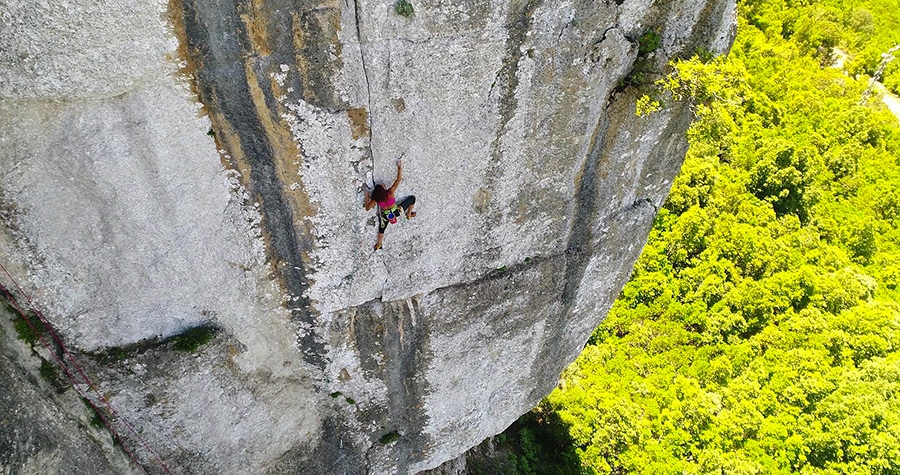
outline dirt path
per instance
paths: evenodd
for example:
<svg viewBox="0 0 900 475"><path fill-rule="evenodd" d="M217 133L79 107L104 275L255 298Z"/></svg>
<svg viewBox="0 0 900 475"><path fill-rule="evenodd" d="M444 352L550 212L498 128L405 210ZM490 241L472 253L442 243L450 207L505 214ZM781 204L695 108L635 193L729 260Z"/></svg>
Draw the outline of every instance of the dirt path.
<svg viewBox="0 0 900 475"><path fill-rule="evenodd" d="M882 99L887 108L897 117L898 121L900 121L900 97L897 96L889 92L884 86L879 83L877 86L879 91L883 93Z"/></svg>

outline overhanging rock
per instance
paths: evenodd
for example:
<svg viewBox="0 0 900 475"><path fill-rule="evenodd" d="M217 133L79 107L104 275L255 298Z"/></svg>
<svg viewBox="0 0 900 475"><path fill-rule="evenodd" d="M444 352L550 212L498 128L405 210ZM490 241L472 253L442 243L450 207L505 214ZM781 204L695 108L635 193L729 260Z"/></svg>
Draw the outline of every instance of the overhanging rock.
<svg viewBox="0 0 900 475"><path fill-rule="evenodd" d="M135 425L137 435L121 429L124 443L149 470L191 473L414 473L437 466L506 427L553 388L562 369L574 359L625 283L684 156L691 111L681 103L648 117L635 117L635 67L650 75L661 73L669 60L706 50L726 52L733 38L735 6L733 1L420 1L403 17L389 1L199 0L89 2L13 0L0 6L0 200L0 256L120 414L112 423ZM402 156L405 176L399 194L416 194L418 217L388 228L383 251L374 252L375 216L362 208L362 189L373 180L390 182ZM176 352L169 338L199 324L220 329L211 342L192 352ZM657 50L639 55L639 37L652 30L661 40ZM70 389L51 399L74 415ZM20 359L21 368L37 373L38 359ZM2 345L21 346L7 325ZM107 449L108 464L123 463Z"/></svg>

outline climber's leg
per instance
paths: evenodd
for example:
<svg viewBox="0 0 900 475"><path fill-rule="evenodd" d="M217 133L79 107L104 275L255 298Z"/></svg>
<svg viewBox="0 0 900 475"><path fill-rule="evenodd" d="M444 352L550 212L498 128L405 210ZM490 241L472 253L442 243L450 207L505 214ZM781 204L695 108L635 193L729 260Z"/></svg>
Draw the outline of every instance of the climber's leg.
<svg viewBox="0 0 900 475"><path fill-rule="evenodd" d="M389 223L389 222L379 208L378 213L379 227L377 240L373 250L377 250L381 249L385 231Z"/></svg>
<svg viewBox="0 0 900 475"><path fill-rule="evenodd" d="M404 198L399 204L399 205L404 211L406 215L407 219L409 219L416 216L416 212L413 209L416 201L415 196L410 195Z"/></svg>

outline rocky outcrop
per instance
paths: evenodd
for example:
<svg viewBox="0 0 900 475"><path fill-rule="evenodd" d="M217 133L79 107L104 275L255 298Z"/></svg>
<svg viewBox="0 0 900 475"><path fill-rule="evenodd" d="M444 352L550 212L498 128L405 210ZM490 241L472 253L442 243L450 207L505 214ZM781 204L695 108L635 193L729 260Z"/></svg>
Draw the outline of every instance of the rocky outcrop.
<svg viewBox="0 0 900 475"><path fill-rule="evenodd" d="M0 259L24 290L16 296L23 307L30 296L99 390L91 394L127 447L150 473L414 473L437 466L503 429L553 388L562 369L573 360L624 284L684 155L691 112L683 103L641 119L633 113L639 83L663 71L668 61L703 49L724 52L733 38L733 1L415 1L405 17L388 1L195 0L90 2L13 0L0 8ZM83 424L85 408L74 391L34 377L27 379L54 406L33 417L68 417L67 431L85 430L64 442L32 445L33 457L57 457L57 467L81 466L86 453L55 449L93 441L99 466L122 467L122 454ZM405 178L399 192L417 195L419 217L388 228L384 249L374 253L375 215L362 209L362 188L374 181L390 181L402 156ZM28 349L7 330L2 345L33 356L10 360L21 374L38 374L38 366L64 351L56 344ZM199 325L218 329L212 341L190 352L177 351L172 337ZM33 463L19 451L14 458L0 452L0 467Z"/></svg>

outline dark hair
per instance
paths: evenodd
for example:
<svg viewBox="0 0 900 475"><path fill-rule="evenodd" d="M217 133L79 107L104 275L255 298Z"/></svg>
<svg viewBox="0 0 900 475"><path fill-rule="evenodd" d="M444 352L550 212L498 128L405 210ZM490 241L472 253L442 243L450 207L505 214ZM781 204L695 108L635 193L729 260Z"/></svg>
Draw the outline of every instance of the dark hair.
<svg viewBox="0 0 900 475"><path fill-rule="evenodd" d="M371 198L377 202L382 202L388 200L388 192L381 184L375 186L371 193Z"/></svg>

